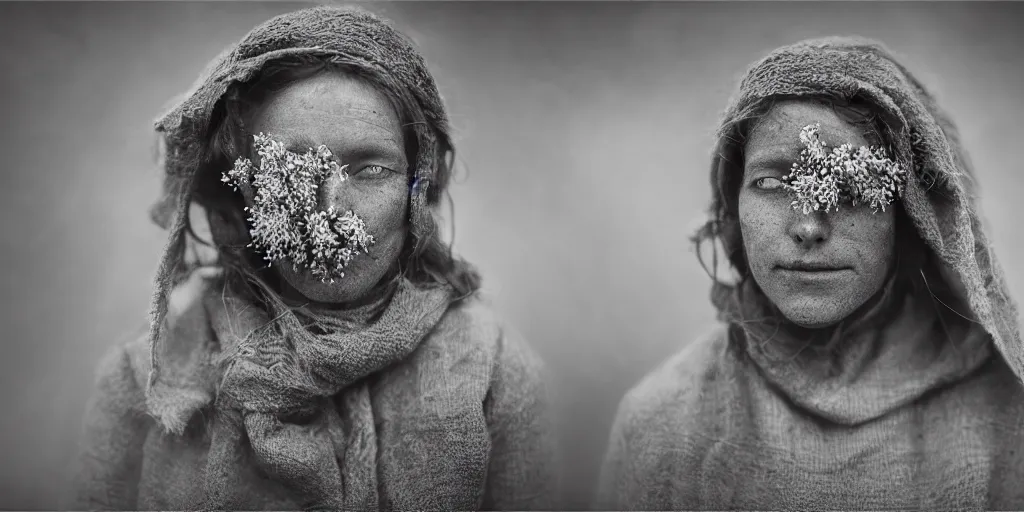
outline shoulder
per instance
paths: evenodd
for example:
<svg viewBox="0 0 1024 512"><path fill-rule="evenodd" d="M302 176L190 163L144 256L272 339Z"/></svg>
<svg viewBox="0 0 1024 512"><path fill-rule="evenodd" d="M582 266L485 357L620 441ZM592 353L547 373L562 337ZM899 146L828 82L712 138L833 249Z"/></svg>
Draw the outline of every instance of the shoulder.
<svg viewBox="0 0 1024 512"><path fill-rule="evenodd" d="M461 338L462 342L476 345L482 348L486 348L496 343L497 339L501 336L504 325L503 321L497 314L489 302L477 295L473 295L450 306L441 318L431 337L441 336Z"/></svg>
<svg viewBox="0 0 1024 512"><path fill-rule="evenodd" d="M109 348L101 357L95 367L94 374L94 400L108 401L113 400L139 413L145 412L145 390L148 378L148 346L144 337L119 343Z"/></svg>
<svg viewBox="0 0 1024 512"><path fill-rule="evenodd" d="M714 330L699 338L642 378L638 384L628 391L620 403L617 421L625 433L633 431L656 432L662 428L667 432L676 432L681 426L712 419L719 416L716 409L722 405L724 400L734 400L736 378L740 369L738 362L729 350L727 327L718 325Z"/></svg>
<svg viewBox="0 0 1024 512"><path fill-rule="evenodd" d="M543 363L533 348L513 325L497 313L491 303L484 297L475 295L450 307L426 341L429 346L453 352L473 355L478 361L496 369L507 367L513 367L527 373L538 373L543 369Z"/></svg>
<svg viewBox="0 0 1024 512"><path fill-rule="evenodd" d="M622 399L613 427L602 470L601 489L597 499L600 508L621 509L696 509L702 485L692 477L700 474L711 449L729 425L728 410L739 405L732 395L740 388L735 385L741 366L729 348L728 331L725 326L719 326L699 338L641 379Z"/></svg>
<svg viewBox="0 0 1024 512"><path fill-rule="evenodd" d="M133 376L140 388L144 390L148 382L151 365L150 350L148 335L143 335L135 338L121 346L124 356L128 362Z"/></svg>

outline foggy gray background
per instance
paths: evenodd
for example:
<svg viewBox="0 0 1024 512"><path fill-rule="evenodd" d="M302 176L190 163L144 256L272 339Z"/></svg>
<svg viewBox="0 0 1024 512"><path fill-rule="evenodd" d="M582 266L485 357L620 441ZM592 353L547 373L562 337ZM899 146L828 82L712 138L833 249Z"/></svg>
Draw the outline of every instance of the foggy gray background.
<svg viewBox="0 0 1024 512"><path fill-rule="evenodd" d="M588 501L618 400L642 375L711 326L714 317L707 299L709 280L698 265L686 239L709 199L708 159L717 118L743 69L772 48L814 35L859 34L885 40L933 90L958 123L977 169L992 234L1016 296L1024 294L1024 243L1020 234L1021 161L1024 73L1020 28L1024 3L940 3L444 3L373 4L370 8L391 17L418 42L437 78L455 127L460 166L454 192L457 250L482 269L486 291L503 314L518 326L547 361L554 379L565 456L566 507L581 507ZM52 508L71 455L97 357L145 325L152 277L165 237L145 215L159 188L151 123L171 98L187 89L206 62L260 21L302 4L250 3L111 3L0 3L0 146L5 345L0 364L0 508Z"/></svg>

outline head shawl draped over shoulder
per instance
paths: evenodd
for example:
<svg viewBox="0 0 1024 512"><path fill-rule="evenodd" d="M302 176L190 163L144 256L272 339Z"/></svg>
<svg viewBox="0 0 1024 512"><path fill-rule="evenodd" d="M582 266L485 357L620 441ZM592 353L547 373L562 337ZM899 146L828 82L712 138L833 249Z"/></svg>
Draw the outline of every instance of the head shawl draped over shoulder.
<svg viewBox="0 0 1024 512"><path fill-rule="evenodd" d="M418 144L413 181L417 185L411 203L412 229L423 229L431 206L438 202L450 176L438 172L438 161L444 157L438 143L439 138L448 139L448 121L439 93L422 57L402 34L375 15L355 8L318 7L280 15L256 27L236 45L227 49L209 64L183 100L157 121L156 129L161 136L165 177L163 198L150 210L153 221L171 232L158 273L153 308L154 317L151 338L159 342L162 317L166 314L168 289L183 276L186 222L197 173L208 157L213 128L212 123L221 99L230 87L255 79L269 62L296 56L338 57L390 92L403 98L410 107L411 122Z"/></svg>
<svg viewBox="0 0 1024 512"><path fill-rule="evenodd" d="M378 506L374 423L366 377L409 355L437 323L455 297L449 285L419 287L404 279L372 324L353 326L352 321L315 317L315 333L291 311L267 311L234 294L212 293L183 316L198 315L215 334L217 349L202 348L201 340L177 340L179 330L166 321L169 291L189 273L184 257L189 207L197 191L197 177L214 158L213 138L217 120L225 115L223 97L233 88L258 79L267 65L279 60L316 57L350 68L396 100L416 141L410 181L410 236L419 241L435 235L431 214L446 187L450 169L443 161L450 146L446 114L434 81L424 61L407 39L381 18L356 8L316 7L279 15L254 28L242 40L215 59L181 102L155 123L163 142L164 197L151 211L154 221L171 232L157 275L150 335L151 363L146 401L151 414L169 431L181 434L198 408L215 399L217 407L203 490L197 490L196 505L205 508L246 508L245 486L238 486L246 440L252 457L263 473L300 495L302 505L311 508L374 509ZM473 496L475 491L460 488L473 483L446 480L458 475L440 475L441 481L425 477L407 486L414 495L429 487L438 508L473 508L475 503L445 502L442 496ZM283 422L281 417L306 417L318 409L326 412L312 422ZM436 457L446 449L440 446L410 456ZM419 418L423 428L433 428L434 417ZM211 216L215 242L218 235Z"/></svg>
<svg viewBox="0 0 1024 512"><path fill-rule="evenodd" d="M880 42L858 37L834 37L802 41L776 50L750 67L724 115L711 168L711 184L716 193L710 212L713 220L733 215L721 194L736 168L729 155L736 155L743 142L736 135L740 123L773 99L835 100L841 102L866 102L881 117L887 131L892 158L910 172L900 202L926 245L935 253L949 284L963 295L974 319L981 324L1018 378L1024 377L1024 356L1015 302L1010 297L1001 267L992 251L976 202L973 173L953 123L938 107L933 97ZM741 247L730 247L723 223L712 220L697 237L719 237L733 265L745 265ZM715 283L716 306L723 310L735 286Z"/></svg>
<svg viewBox="0 0 1024 512"><path fill-rule="evenodd" d="M837 510L956 509L992 510L1021 508L1021 455L1003 447L1020 445L1021 380L1024 364L1017 313L978 212L972 172L953 126L930 95L884 46L869 39L840 37L808 40L776 49L750 66L725 112L710 170L712 201L709 221L696 233L695 242L722 248L737 282L715 281L711 298L725 327L695 342L642 381L623 400L604 467L599 506L606 509L672 510L829 509ZM803 151L769 163L775 172L810 178L813 170L822 186L786 188L787 175L761 189L789 223L823 203L838 205L836 190L872 180L897 167L903 190L886 219L876 219L893 241L888 276L875 275L885 284L843 320L821 328L805 328L790 320L760 288L746 259L739 205L741 187L753 186L745 175L748 139L764 119L776 121L792 101L815 105L822 125L838 121L865 140L870 146L825 139L830 151L815 143L811 128L818 124L799 110L784 123L792 132L785 149ZM857 247L821 247L823 256ZM867 154L871 147L883 147L885 160ZM799 243L799 233L775 243ZM847 192L842 203L853 203L859 195ZM858 207L873 207L862 195ZM849 218L874 214L863 209ZM871 244L854 236L847 242Z"/></svg>

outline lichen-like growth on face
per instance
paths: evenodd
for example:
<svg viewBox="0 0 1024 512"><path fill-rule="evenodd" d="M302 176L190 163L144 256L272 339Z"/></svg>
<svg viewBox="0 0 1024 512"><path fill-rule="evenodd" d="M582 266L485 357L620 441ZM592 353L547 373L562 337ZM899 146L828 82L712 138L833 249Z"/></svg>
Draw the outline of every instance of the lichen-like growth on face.
<svg viewBox="0 0 1024 512"><path fill-rule="evenodd" d="M375 240L366 232L364 222L350 210L342 213L330 207L326 210L318 210L318 190L324 180L333 175L343 180L348 179L346 166L341 166L328 148L322 145L303 154L288 151L282 143L261 133L254 136L254 146L261 160L258 169L248 158L239 158L231 169L224 173L222 180L235 188L250 185L254 193L252 206L245 209L249 214L251 246L263 252L265 259L272 262L290 260L294 269L307 268L324 282L344 277L347 264L360 253L366 253Z"/></svg>
<svg viewBox="0 0 1024 512"><path fill-rule="evenodd" d="M796 209L802 209L804 214L820 210L827 212L838 208L840 203L867 204L876 212L885 208L902 195L907 176L906 170L898 163L887 157L883 147L864 146L854 149L849 143L830 149L819 137L819 124L807 125L801 130L800 140L807 147L801 151L799 162L793 164L791 172L782 178L783 186L795 196L792 206Z"/></svg>

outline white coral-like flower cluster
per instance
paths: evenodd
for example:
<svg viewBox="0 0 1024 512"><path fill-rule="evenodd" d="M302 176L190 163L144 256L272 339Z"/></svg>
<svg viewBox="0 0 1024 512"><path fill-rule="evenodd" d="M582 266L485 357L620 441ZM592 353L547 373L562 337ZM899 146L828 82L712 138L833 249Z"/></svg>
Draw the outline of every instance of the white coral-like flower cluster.
<svg viewBox="0 0 1024 512"><path fill-rule="evenodd" d="M807 147L801 151L799 162L794 163L792 170L782 180L786 189L795 195L793 207L807 213L820 210L827 212L832 209L838 209L840 203L867 204L875 211L885 211L886 207L902 195L907 176L906 170L898 163L887 157L883 148L863 146L855 149L849 144L844 144L829 150L827 146L819 137L820 124L804 126L800 134L800 140Z"/></svg>
<svg viewBox="0 0 1024 512"><path fill-rule="evenodd" d="M247 183L254 191L253 205L246 208L251 226L252 247L262 252L265 259L272 262L290 260L294 269L307 268L324 282L344 277L346 267L358 254L367 252L374 239L366 230L364 222L351 210L342 213L333 209L317 210L318 189L326 178L336 174L343 180L347 179L346 166L341 166L328 148L322 145L303 154L288 151L282 143L262 133L254 136L254 146L261 160L258 168L248 159L239 157L233 168L224 173L222 180L237 189Z"/></svg>

